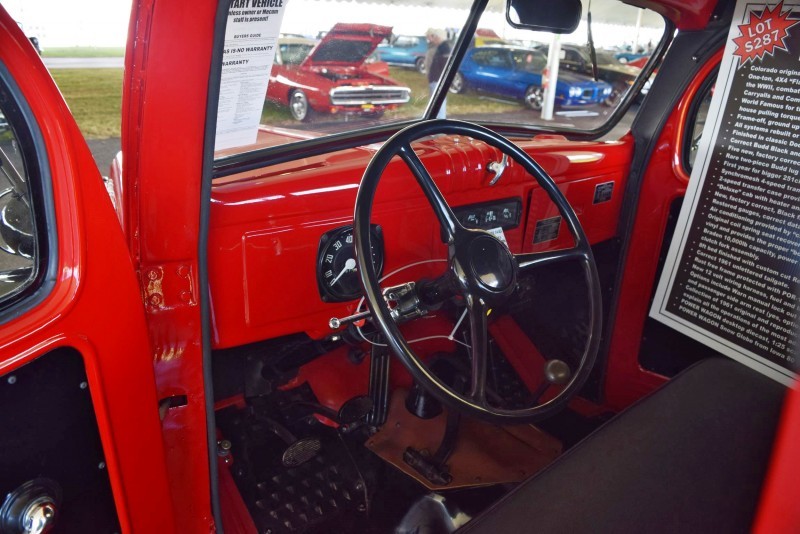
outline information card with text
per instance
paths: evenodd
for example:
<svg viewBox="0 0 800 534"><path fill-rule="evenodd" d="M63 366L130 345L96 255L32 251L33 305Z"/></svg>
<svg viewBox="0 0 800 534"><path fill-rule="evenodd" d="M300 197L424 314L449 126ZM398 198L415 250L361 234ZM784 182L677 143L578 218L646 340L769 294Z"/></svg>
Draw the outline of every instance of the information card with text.
<svg viewBox="0 0 800 534"><path fill-rule="evenodd" d="M230 0L226 27L223 56L215 142L215 150L237 147L255 143L277 44L281 23L288 0Z"/></svg>
<svg viewBox="0 0 800 534"><path fill-rule="evenodd" d="M738 0L689 186L651 311L651 316L683 333L787 385L796 377L798 294L800 282L800 0L766 4Z"/></svg>

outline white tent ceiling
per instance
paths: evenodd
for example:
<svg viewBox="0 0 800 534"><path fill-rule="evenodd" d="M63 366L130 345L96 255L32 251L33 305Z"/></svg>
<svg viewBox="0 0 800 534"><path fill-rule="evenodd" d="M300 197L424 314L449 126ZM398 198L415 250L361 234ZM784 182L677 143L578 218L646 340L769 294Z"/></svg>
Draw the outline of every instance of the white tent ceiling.
<svg viewBox="0 0 800 534"><path fill-rule="evenodd" d="M591 6L593 23L636 26L637 10L628 5L620 6L621 2L595 0ZM366 0L366 3L372 3L393 5L398 4L407 5L415 5L440 8L452 8L463 9L465 0ZM643 10L641 27L656 28L663 28L663 18L658 14L649 10ZM499 12L505 12L505 0L490 0L486 11ZM583 17L585 21L589 4L587 0L582 0L583 8ZM560 0L548 0L554 4Z"/></svg>

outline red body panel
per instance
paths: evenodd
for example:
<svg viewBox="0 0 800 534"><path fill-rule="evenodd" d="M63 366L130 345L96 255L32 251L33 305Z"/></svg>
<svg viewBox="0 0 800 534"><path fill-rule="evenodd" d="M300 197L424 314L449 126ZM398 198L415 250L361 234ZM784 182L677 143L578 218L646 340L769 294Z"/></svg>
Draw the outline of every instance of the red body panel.
<svg viewBox="0 0 800 534"><path fill-rule="evenodd" d="M332 333L327 325L330 317L350 315L358 302L329 304L322 301L317 288L315 269L319 238L330 229L351 223L357 186L374 149L357 149L303 160L220 180L213 189L209 254L216 348L230 347L300 331L316 339ZM613 237L632 148L630 139L616 143L578 143L546 137L531 141L517 140L558 182L575 209L593 243ZM532 234L536 221L557 213L532 180L514 164L495 187L488 187L487 163L499 160L497 152L484 144L461 138L444 137L418 145L418 152L452 207L519 196L526 210L519 228L505 232L512 251L533 251ZM405 165L398 161L391 164L378 191L373 221L383 227L386 253L385 273L418 261L446 258L446 249L440 241L434 215ZM435 263L408 271L391 284L441 274L444 265ZM615 194L611 202L592 205L595 184L606 181L615 181ZM570 245L568 237L535 246L538 251ZM280 306L265 295L282 294Z"/></svg>
<svg viewBox="0 0 800 534"><path fill-rule="evenodd" d="M717 66L721 56L720 51L700 72L690 84L664 127L643 179L642 187L623 279L609 353L608 375L606 385L606 401L615 409L622 409L666 381L665 377L641 369L639 362L639 353L644 326L656 277L659 255L670 209L672 202L684 195L689 178L682 165L683 139L689 108L702 83L711 71Z"/></svg>
<svg viewBox="0 0 800 534"><path fill-rule="evenodd" d="M20 317L4 324L0 332L0 374L5 374L59 347L72 347L83 356L119 518L124 532L175 532L158 415L150 345L145 335L146 325L137 283L120 228L95 163L79 130L49 74L14 21L0 7L0 57L24 94L43 136L52 181L56 226L47 230L58 233L58 274L55 285L43 302Z"/></svg>
<svg viewBox="0 0 800 534"><path fill-rule="evenodd" d="M208 532L212 527L202 356L200 309L198 305L197 266L200 194L206 109L206 100L216 7L212 1L195 4L142 0L135 3L130 24L123 94L122 139L124 188L127 192L124 205L129 246L146 303L147 322L152 349L149 361L155 365L158 399L186 394L188 404L169 409L162 422L163 440L166 447L167 465L176 522L184 532Z"/></svg>
<svg viewBox="0 0 800 534"><path fill-rule="evenodd" d="M705 28L708 23L717 4L716 0L641 0L630 2L631 4L656 11L672 21L678 30L687 31L699 30Z"/></svg>
<svg viewBox="0 0 800 534"><path fill-rule="evenodd" d="M626 64L629 66L640 68L644 68L649 61L650 60L650 56L643 56L643 57L630 61Z"/></svg>

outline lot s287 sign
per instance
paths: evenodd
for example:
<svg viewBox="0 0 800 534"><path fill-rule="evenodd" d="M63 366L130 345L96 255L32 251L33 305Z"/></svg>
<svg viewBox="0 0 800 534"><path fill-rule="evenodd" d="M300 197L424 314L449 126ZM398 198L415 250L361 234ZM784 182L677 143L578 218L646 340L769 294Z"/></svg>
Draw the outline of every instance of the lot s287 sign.
<svg viewBox="0 0 800 534"><path fill-rule="evenodd" d="M774 5L738 0L706 124L684 203L651 311L651 316L695 339L788 385L795 376L797 347L798 293L800 286L800 0L788 0Z"/></svg>

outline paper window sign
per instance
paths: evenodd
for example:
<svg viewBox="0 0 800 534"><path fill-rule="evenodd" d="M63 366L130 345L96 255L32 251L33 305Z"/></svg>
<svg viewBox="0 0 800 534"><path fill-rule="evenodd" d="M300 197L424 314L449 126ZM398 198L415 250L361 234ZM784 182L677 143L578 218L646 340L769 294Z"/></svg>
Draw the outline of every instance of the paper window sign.
<svg viewBox="0 0 800 534"><path fill-rule="evenodd" d="M281 24L288 0L231 0L226 24L216 130L215 150L219 150L252 144L256 142L260 120L276 50Z"/></svg>

